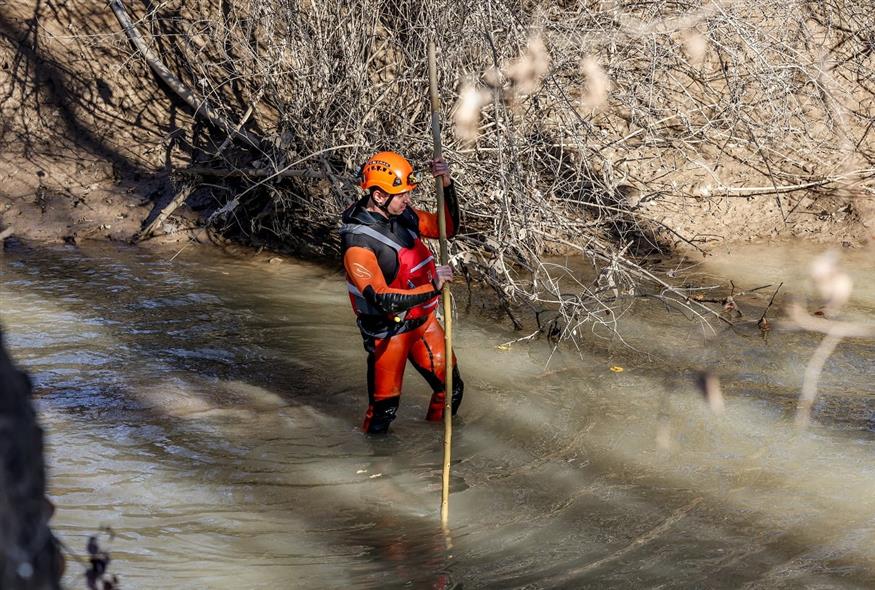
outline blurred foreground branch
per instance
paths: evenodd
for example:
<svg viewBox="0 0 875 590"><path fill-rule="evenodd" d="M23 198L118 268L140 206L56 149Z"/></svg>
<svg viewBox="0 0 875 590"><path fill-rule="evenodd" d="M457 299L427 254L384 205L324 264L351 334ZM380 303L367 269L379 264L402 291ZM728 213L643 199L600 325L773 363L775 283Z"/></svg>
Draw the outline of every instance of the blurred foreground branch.
<svg viewBox="0 0 875 590"><path fill-rule="evenodd" d="M48 524L54 510L46 495L46 478L43 451L43 433L36 421L36 417L31 401L31 386L27 376L13 367L0 340L0 588L7 590L59 590L63 564L57 545Z"/></svg>
<svg viewBox="0 0 875 590"><path fill-rule="evenodd" d="M818 394L818 381L826 362L844 338L875 338L875 326L829 319L811 315L798 304L794 303L788 308L788 315L792 323L800 329L825 334L806 366L802 388L797 406L796 423L798 427L806 427L810 421L812 409ZM816 313L821 316L836 314L850 299L853 284L849 276L839 266L839 254L834 251L828 251L812 262L811 273L816 289L825 303Z"/></svg>

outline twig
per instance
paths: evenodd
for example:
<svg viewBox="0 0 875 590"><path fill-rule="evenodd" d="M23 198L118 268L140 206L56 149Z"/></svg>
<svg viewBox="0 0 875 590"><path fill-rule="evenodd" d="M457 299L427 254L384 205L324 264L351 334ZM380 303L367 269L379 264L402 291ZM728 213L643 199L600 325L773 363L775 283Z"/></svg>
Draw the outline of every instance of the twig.
<svg viewBox="0 0 875 590"><path fill-rule="evenodd" d="M757 325L761 330L766 331L770 329L766 316L769 310L773 304L776 296L783 284L782 281L775 290L772 295L768 303L757 323Z"/></svg>
<svg viewBox="0 0 875 590"><path fill-rule="evenodd" d="M790 319L799 327L806 330L826 334L809 361L806 367L802 389L798 402L795 422L798 427L805 428L810 421L811 410L818 394L817 388L819 377L827 360L841 341L845 338L867 338L875 337L875 327L856 324L847 322L841 322L812 317L797 304L792 304L788 310Z"/></svg>
<svg viewBox="0 0 875 590"><path fill-rule="evenodd" d="M193 166L183 169L175 170L173 174L184 176L197 176L221 178L235 178L239 177L258 178L297 178L320 179L328 178L325 173L314 169L283 170L279 172L270 169L250 168L229 169L223 168L216 168L197 166Z"/></svg>
<svg viewBox="0 0 875 590"><path fill-rule="evenodd" d="M810 420L811 409L816 399L818 392L817 388L819 377L826 361L834 351L838 344L842 341L843 337L836 334L827 334L823 339L808 362L805 370L802 390L798 402L795 422L797 427L804 428L809 424Z"/></svg>
<svg viewBox="0 0 875 590"><path fill-rule="evenodd" d="M240 137L253 146L258 146L261 142L261 138L247 131L237 129L226 120L213 111L204 101L196 98L195 94L178 79L165 65L146 43L131 20L126 9L120 0L110 0L109 5L130 40L141 53L152 70L184 101L194 110L196 115L222 130L230 136Z"/></svg>
<svg viewBox="0 0 875 590"><path fill-rule="evenodd" d="M537 330L527 336L522 337L497 345L497 348L504 350L506 350L510 348L512 344L525 341L531 340L541 333L541 330Z"/></svg>
<svg viewBox="0 0 875 590"><path fill-rule="evenodd" d="M233 137L240 131L254 111L254 107L251 103L236 126L234 130L235 131L234 135L229 134L220 146L214 155L215 158L222 154L231 143Z"/></svg>
<svg viewBox="0 0 875 590"><path fill-rule="evenodd" d="M871 168L853 171L845 174L833 176L819 180L791 185L784 185L772 187L723 187L710 192L711 196L731 195L742 196L751 196L781 193L787 193L814 188L836 183L842 180L855 177L867 178L875 176L875 168Z"/></svg>
<svg viewBox="0 0 875 590"><path fill-rule="evenodd" d="M176 195L142 231L134 235L132 239L134 243L144 240L151 236L154 232L177 208L183 204L196 188L194 183L189 182L184 184Z"/></svg>

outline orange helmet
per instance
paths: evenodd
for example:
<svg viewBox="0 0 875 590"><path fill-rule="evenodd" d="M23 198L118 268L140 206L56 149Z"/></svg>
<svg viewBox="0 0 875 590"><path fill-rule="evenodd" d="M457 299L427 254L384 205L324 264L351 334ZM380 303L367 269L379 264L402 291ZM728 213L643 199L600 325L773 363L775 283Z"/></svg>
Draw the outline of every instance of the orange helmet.
<svg viewBox="0 0 875 590"><path fill-rule="evenodd" d="M415 189L418 182L413 173L413 168L407 159L395 152L385 151L374 154L362 167L361 174L361 188L368 190L375 187L391 195L395 195Z"/></svg>

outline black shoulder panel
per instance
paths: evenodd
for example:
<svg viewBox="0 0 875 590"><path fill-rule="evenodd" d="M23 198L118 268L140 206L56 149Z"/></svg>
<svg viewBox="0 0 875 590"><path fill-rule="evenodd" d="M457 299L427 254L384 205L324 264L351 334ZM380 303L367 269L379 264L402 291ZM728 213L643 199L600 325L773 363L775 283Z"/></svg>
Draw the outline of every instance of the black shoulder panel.
<svg viewBox="0 0 875 590"><path fill-rule="evenodd" d="M398 221L401 226L414 232L418 237L419 233L419 220L418 215L410 206L398 217Z"/></svg>

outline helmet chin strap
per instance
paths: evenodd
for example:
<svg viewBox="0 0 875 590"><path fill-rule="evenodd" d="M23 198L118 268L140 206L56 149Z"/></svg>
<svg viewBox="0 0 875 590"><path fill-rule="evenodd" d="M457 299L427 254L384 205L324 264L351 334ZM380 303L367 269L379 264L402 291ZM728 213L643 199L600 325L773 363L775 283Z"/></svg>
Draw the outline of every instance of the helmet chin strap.
<svg viewBox="0 0 875 590"><path fill-rule="evenodd" d="M387 193L383 193L387 195L387 199L385 201L382 205L378 203L374 199L374 201L378 208L384 212L387 216L394 217L394 215L389 212L388 208L390 204L396 195L389 194Z"/></svg>

